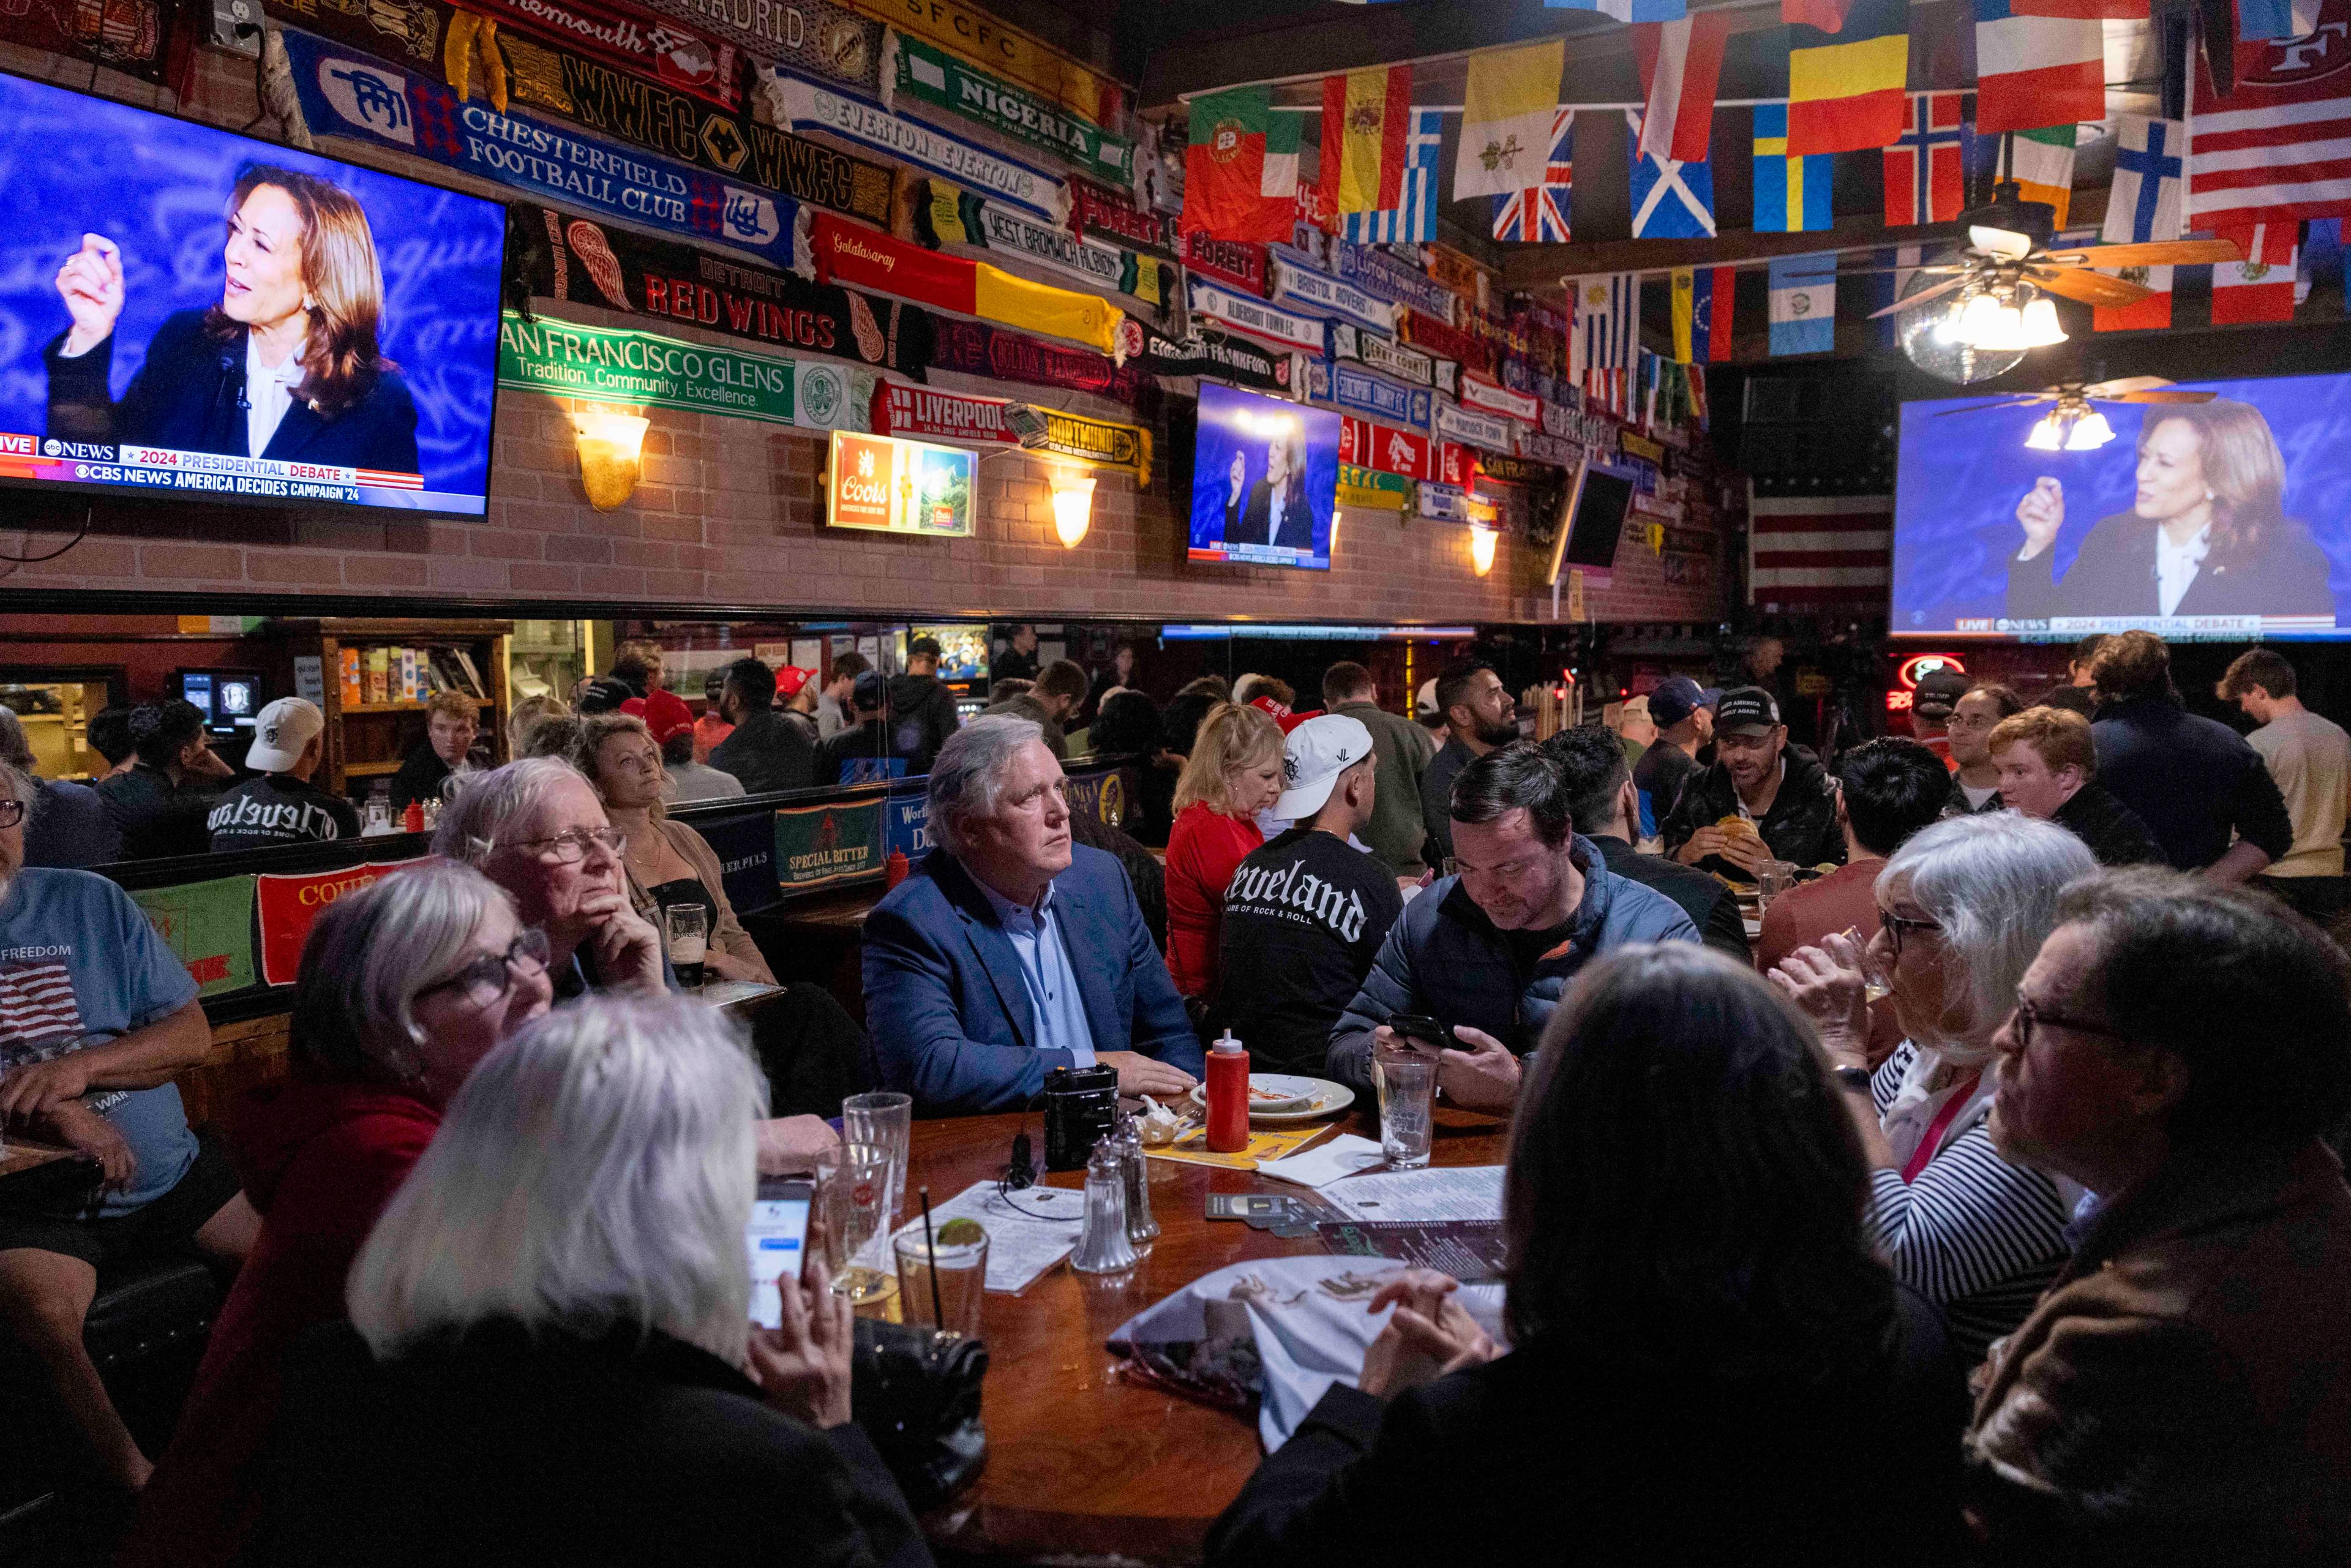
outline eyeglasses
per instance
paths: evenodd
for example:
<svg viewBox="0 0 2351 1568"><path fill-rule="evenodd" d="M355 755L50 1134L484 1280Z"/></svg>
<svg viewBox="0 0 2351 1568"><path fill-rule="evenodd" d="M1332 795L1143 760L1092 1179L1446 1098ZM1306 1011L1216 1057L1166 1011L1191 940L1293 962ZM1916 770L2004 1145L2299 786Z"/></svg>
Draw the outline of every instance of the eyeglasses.
<svg viewBox="0 0 2351 1568"><path fill-rule="evenodd" d="M504 998L511 990L516 974L535 975L545 972L551 953L544 929L533 926L519 933L504 955L478 955L449 977L418 991L417 999L446 990L457 990L475 1008L486 1008Z"/></svg>
<svg viewBox="0 0 2351 1568"><path fill-rule="evenodd" d="M1442 862L1444 873L1467 880L1473 877L1484 879L1489 878L1506 883L1515 883L1541 862L1540 857L1529 857L1504 862L1490 868L1476 867L1457 858L1448 857Z"/></svg>
<svg viewBox="0 0 2351 1568"><path fill-rule="evenodd" d="M1886 933L1892 956L1897 962L1901 955L1905 931L1911 930L1925 932L1941 930L1939 924L1936 921L1901 916L1881 910L1880 920Z"/></svg>
<svg viewBox="0 0 2351 1568"><path fill-rule="evenodd" d="M2127 1040L2128 1036L2105 1024L2075 1019L2043 1010L2019 990L2013 1013L2014 1035L2020 1051L2030 1050L2034 1029L2044 1026L2111 1040Z"/></svg>
<svg viewBox="0 0 2351 1568"><path fill-rule="evenodd" d="M599 830L575 829L544 838L510 841L513 846L541 853L542 858L550 853L555 863L578 863L586 857L591 845L601 845L615 857L622 853L627 836L622 830L607 827Z"/></svg>
<svg viewBox="0 0 2351 1568"><path fill-rule="evenodd" d="M24 821L26 810L23 800L13 797L0 799L0 829L15 827Z"/></svg>

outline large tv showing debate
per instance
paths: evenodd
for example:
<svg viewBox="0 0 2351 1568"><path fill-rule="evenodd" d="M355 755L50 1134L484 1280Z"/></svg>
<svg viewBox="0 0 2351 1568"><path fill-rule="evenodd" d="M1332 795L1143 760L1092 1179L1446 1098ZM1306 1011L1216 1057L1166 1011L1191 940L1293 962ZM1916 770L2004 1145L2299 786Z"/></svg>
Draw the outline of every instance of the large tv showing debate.
<svg viewBox="0 0 2351 1568"><path fill-rule="evenodd" d="M1200 384L1187 557L1198 560L1329 570L1342 430L1339 413L1205 382Z"/></svg>
<svg viewBox="0 0 2351 1568"><path fill-rule="evenodd" d="M1907 402L1901 411L1889 626L1894 635L2064 637L2145 627L2170 638L2351 638L2351 374L2180 383L2175 390L2213 392L2205 403L2093 404L2115 437L2095 448L2042 450L2025 444L2051 406L1996 396Z"/></svg>
<svg viewBox="0 0 2351 1568"><path fill-rule="evenodd" d="M336 503L465 516L484 513L489 469L504 214L497 204L18 78L0 76L0 186L8 195L0 270L0 483L288 504Z"/></svg>

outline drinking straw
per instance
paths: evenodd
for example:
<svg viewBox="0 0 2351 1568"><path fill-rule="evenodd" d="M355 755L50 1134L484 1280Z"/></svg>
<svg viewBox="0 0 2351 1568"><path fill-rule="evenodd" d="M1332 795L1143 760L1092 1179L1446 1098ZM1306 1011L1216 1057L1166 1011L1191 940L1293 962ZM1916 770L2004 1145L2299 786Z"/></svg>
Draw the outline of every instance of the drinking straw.
<svg viewBox="0 0 2351 1568"><path fill-rule="evenodd" d="M930 1290L933 1298L935 1328L945 1333L944 1315L937 1270L935 1239L933 1235L931 1205L927 1187L926 1184L917 1188L923 1209L926 1252L928 1256Z"/></svg>

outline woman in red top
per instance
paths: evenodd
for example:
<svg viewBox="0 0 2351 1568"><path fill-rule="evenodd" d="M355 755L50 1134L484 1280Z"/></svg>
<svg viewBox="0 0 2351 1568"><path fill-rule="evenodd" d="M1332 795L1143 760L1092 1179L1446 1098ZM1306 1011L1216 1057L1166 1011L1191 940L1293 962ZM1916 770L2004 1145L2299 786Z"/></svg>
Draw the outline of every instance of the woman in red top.
<svg viewBox="0 0 2351 1568"><path fill-rule="evenodd" d="M291 1019L293 1080L260 1090L243 1107L234 1141L238 1171L265 1224L216 1322L178 1427L146 1490L122 1563L225 1564L236 1560L263 1498L259 1465L278 1402L278 1364L289 1343L307 1328L345 1316L345 1280L379 1213L432 1139L445 1103L490 1050L550 1005L544 934L520 928L508 896L475 870L437 859L396 873L329 904L305 941Z"/></svg>
<svg viewBox="0 0 2351 1568"><path fill-rule="evenodd" d="M1203 719L1177 783L1174 801L1176 812L1166 852L1167 961L1176 985L1189 1001L1204 1004L1214 998L1217 983L1221 916L1226 889L1241 861L1265 841L1254 819L1279 798L1282 788L1283 736L1275 721L1260 709L1222 703Z"/></svg>

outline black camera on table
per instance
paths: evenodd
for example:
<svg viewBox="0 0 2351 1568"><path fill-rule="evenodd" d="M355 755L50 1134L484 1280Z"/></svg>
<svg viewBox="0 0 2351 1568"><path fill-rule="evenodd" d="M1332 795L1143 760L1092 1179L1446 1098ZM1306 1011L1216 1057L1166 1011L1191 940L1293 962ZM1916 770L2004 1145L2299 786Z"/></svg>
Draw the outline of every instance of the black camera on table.
<svg viewBox="0 0 2351 1568"><path fill-rule="evenodd" d="M1113 1130L1118 1111L1118 1082L1116 1070L1103 1065L1083 1068L1055 1068L1047 1073L1044 1085L1045 1164L1048 1171L1083 1170L1095 1144Z"/></svg>

